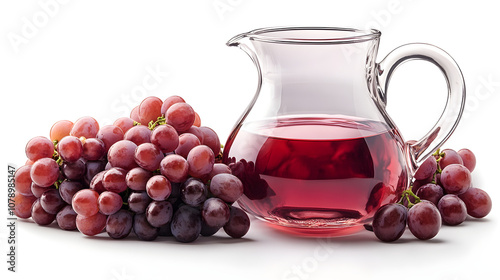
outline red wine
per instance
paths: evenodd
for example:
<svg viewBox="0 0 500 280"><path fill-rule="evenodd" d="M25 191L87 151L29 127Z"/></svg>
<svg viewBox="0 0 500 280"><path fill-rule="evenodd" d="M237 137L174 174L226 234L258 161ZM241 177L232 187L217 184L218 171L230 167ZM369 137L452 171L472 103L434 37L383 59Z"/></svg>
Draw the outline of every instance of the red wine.
<svg viewBox="0 0 500 280"><path fill-rule="evenodd" d="M381 205L398 200L408 183L408 174L402 150L403 141L397 131L380 122L350 118L307 117L309 118L279 118L264 122L247 123L229 138L224 150L224 162L229 164L234 174L242 180L245 190L245 196L239 200L239 204L246 210L260 218L277 225L285 226L301 234L315 234L319 229L330 234L345 227L360 226L371 219L376 211Z"/></svg>

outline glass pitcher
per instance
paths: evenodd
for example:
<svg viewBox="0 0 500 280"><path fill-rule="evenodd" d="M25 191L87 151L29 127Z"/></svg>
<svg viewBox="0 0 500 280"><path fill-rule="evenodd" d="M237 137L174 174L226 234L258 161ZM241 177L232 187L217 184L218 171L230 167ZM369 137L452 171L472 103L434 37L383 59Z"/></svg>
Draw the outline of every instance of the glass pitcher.
<svg viewBox="0 0 500 280"><path fill-rule="evenodd" d="M300 235L319 236L339 236L355 232L372 219L375 211L382 205L397 201L404 190L408 188L413 175L420 164L446 141L457 125L463 110L465 99L465 85L460 69L452 58L442 50L429 44L406 44L394 50L377 64L376 57L381 33L376 30L361 30L345 28L315 27L293 27L289 28L262 28L238 35L228 41L226 45L239 47L248 54L257 68L258 76L257 90L249 105L237 122L225 145L223 160L244 183L244 195L238 202L244 210L280 229ZM422 59L433 63L442 70L448 84L448 98L443 114L428 134L418 141L405 142L394 122L386 112L387 90L392 73L401 63L413 59Z"/></svg>

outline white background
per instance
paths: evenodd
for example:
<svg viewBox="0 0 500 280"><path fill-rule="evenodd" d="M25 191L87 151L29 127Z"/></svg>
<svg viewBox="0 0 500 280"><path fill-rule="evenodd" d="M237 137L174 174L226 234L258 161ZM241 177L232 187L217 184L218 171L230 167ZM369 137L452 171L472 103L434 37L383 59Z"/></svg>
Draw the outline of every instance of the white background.
<svg viewBox="0 0 500 280"><path fill-rule="evenodd" d="M41 227L29 222L18 222L18 273L7 273L6 198L1 200L0 253L2 279L108 279L119 280L175 277L181 279L382 279L400 278L413 279L491 279L497 272L496 254L491 254L499 249L498 166L498 133L500 82L499 58L498 11L494 1L461 1L420 1L398 0L363 1L259 1L237 0L173 1L41 1L2 1L0 8L0 82L2 124L2 166L6 172L8 162L20 166L25 162L24 147L29 138L39 135L48 136L51 125L59 119L75 120L81 116L92 115L103 125L125 115L146 96L154 95L163 99L173 94L183 96L201 116L203 124L214 128L224 142L235 122L253 96L256 83L256 71L244 52L224 45L234 35L260 27L293 25L379 28L382 33L378 62L394 47L411 42L427 42L443 48L455 58L464 73L468 92L466 108L460 125L445 146L456 149L467 147L475 152L478 162L473 178L474 185L487 190L495 202L491 214L483 220L469 220L457 227L444 227L433 240L420 242L407 233L396 244L379 243L370 232L325 241L292 237L275 232L258 221L254 221L248 235L240 240L228 239L223 233L186 245L164 238L153 242L140 242L133 237L120 241L110 240L105 234L90 239L77 232L65 232L53 227ZM425 63L411 62L399 68L390 87L388 109L406 139L418 139L430 129L440 115L445 102L446 83L437 68ZM142 82L153 68L162 73L153 88L141 92ZM56 3L47 9L42 3ZM1 189L6 196L6 182Z"/></svg>

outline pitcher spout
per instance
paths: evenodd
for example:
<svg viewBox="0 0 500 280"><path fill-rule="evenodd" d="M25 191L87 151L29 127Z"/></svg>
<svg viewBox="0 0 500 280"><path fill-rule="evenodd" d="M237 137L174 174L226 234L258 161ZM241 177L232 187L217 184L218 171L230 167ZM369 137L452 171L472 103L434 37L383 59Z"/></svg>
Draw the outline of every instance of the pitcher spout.
<svg viewBox="0 0 500 280"><path fill-rule="evenodd" d="M226 44L228 46L233 47L237 47L242 43L241 41L246 38L248 33L241 33L231 38Z"/></svg>

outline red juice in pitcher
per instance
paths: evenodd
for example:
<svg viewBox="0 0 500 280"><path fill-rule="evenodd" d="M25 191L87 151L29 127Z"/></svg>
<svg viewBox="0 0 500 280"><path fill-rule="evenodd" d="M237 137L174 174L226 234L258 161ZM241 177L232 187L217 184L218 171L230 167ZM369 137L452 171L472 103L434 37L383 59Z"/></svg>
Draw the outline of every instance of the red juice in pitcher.
<svg viewBox="0 0 500 280"><path fill-rule="evenodd" d="M290 117L273 119L268 121L247 123L225 144L224 161L230 164L233 173L241 179L245 188L245 196L238 201L241 207L260 218L285 227L300 234L317 234L319 230L331 234L335 229L350 226L359 227L370 219L379 206L397 200L408 184L408 174L404 167L403 142L398 133L389 129L384 123L354 118L353 117Z"/></svg>

